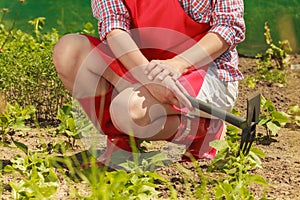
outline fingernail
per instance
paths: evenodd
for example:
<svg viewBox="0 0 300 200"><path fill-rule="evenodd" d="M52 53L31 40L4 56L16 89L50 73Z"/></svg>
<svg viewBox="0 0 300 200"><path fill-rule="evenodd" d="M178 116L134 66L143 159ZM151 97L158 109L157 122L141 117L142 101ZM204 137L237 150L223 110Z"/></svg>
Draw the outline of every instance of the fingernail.
<svg viewBox="0 0 300 200"><path fill-rule="evenodd" d="M153 77L149 75L148 78L149 80L153 80Z"/></svg>

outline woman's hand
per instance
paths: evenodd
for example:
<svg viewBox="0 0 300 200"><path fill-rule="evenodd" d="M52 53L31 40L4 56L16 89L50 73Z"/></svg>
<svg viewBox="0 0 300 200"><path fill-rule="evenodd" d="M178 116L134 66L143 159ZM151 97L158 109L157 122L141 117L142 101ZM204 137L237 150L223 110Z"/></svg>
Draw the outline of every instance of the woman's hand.
<svg viewBox="0 0 300 200"><path fill-rule="evenodd" d="M186 107L190 110L194 110L190 102L186 97L187 92L178 80L184 70L177 65L177 68L170 65L175 64L175 62L171 62L171 60L153 60L144 68L144 72L147 76L148 80L150 84L146 84L145 86L149 91L156 99L162 103L167 103L176 105L178 107Z"/></svg>
<svg viewBox="0 0 300 200"><path fill-rule="evenodd" d="M190 102L185 95L187 92L185 89L178 80L174 80L171 76L166 76L164 80L160 81L156 79L148 84L144 85L152 95L155 98L160 102L162 103L166 103L174 105L178 107L179 108L186 107L190 110L194 110Z"/></svg>
<svg viewBox="0 0 300 200"><path fill-rule="evenodd" d="M180 60L169 59L167 60L153 60L145 67L144 71L146 75L147 75L149 80L153 80L157 77L159 80L163 80L166 76L171 76L175 79L177 80L186 70L186 69L188 66L188 64Z"/></svg>

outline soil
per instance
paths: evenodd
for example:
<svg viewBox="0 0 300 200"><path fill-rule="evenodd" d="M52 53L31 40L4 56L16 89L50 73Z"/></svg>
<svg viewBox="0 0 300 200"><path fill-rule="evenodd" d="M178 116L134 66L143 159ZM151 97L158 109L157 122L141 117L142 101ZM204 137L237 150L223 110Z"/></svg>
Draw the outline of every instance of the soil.
<svg viewBox="0 0 300 200"><path fill-rule="evenodd" d="M267 155L262 160L263 167L252 172L263 176L270 185L270 188L265 192L260 186L254 186L250 188L258 199L264 196L264 192L266 198L273 199L278 199L293 200L300 199L300 127L290 124L280 130L277 136L274 136L269 139L265 139L266 133L263 129L257 131L260 138L254 145L263 151ZM257 84L255 88L248 88L246 83L242 81L240 84L240 91L238 100L235 108L240 111L242 116L245 116L246 104L246 98L256 91L260 91L263 96L273 102L278 112L279 111L287 112L289 106L297 104L300 105L300 69L287 69L287 84L284 86L279 84L269 83L262 81ZM176 190L180 199L184 199L187 191L193 191L193 188L188 188L184 180L191 180L191 176L186 174L181 173L178 169L177 165L181 165L190 170L193 175L197 177L196 171L192 163L179 163L164 167L157 170L158 173L170 181ZM17 132L12 135L15 140L22 142L32 148L37 148L41 144L49 145L66 138L60 138L54 137L49 134L49 129L46 128L42 129L33 129L29 132ZM240 69L245 76L255 73L255 59L240 57ZM10 159L16 154L21 152L14 148L9 148L2 145L0 148L0 158L3 166L10 164ZM2 178L3 188L2 199L11 199L11 190L9 183L14 177L7 175L3 175ZM61 183L55 199L68 199L69 189L68 182L62 179ZM199 160L198 165L205 175L207 172L207 167L211 161L209 160ZM84 150L84 147L77 141L77 148L70 151L70 154L75 154ZM300 55L295 55L291 57L291 64L300 64ZM152 149L159 149L164 143L154 141ZM164 188L160 188L164 197L168 197L169 193L168 189ZM82 185L79 183L74 187L82 190ZM174 146L173 148L163 150L170 152L178 147ZM100 144L100 148L105 148L105 142Z"/></svg>

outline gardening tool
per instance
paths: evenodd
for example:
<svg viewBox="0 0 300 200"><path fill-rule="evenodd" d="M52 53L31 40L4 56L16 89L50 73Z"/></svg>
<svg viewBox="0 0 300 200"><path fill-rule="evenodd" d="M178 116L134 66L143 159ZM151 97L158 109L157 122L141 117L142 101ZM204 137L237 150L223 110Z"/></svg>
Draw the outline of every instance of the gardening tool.
<svg viewBox="0 0 300 200"><path fill-rule="evenodd" d="M254 94L250 96L247 100L247 118L245 119L241 117L232 114L218 107L212 106L212 105L187 95L187 97L191 103L193 107L199 110L221 119L241 129L242 129L242 133L239 152L238 153L239 156L241 150L245 156L249 153L252 144L255 138L256 132L256 125L258 122L259 115L260 111L260 93L254 93Z"/></svg>

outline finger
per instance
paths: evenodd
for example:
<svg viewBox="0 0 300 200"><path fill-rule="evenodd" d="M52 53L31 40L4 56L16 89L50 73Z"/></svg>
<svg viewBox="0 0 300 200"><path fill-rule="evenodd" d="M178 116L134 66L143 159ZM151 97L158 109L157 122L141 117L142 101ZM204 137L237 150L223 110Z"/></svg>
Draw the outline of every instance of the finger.
<svg viewBox="0 0 300 200"><path fill-rule="evenodd" d="M145 74L149 74L156 66L157 64L158 66L159 62L158 60L153 60L145 67L144 72Z"/></svg>
<svg viewBox="0 0 300 200"><path fill-rule="evenodd" d="M181 105L179 101L176 97L175 97L170 100L170 101L172 105L174 105L179 108L181 107Z"/></svg>
<svg viewBox="0 0 300 200"><path fill-rule="evenodd" d="M191 103L187 97L186 98L186 94L188 94L186 90L179 81L175 81L175 85L177 86L176 89L181 92L178 92L179 96L178 95L179 100L182 104L183 105L189 109L190 110L194 110L194 109Z"/></svg>
<svg viewBox="0 0 300 200"><path fill-rule="evenodd" d="M191 103L187 98L182 92L176 92L177 96L175 97L177 97L179 102L181 103L182 107L185 107L189 109L190 110L194 110L194 108L193 108Z"/></svg>
<svg viewBox="0 0 300 200"><path fill-rule="evenodd" d="M163 80L168 76L172 74L171 73L168 69L162 69L164 70L160 72L158 76L158 79L162 81Z"/></svg>
<svg viewBox="0 0 300 200"><path fill-rule="evenodd" d="M181 76L181 73L180 73L176 70L171 67L167 67L168 71L169 71L169 75L172 76L173 79L176 80Z"/></svg>
<svg viewBox="0 0 300 200"><path fill-rule="evenodd" d="M188 93L187 91L183 86L177 79L175 82L175 83L180 91L182 92L184 97L183 101L185 102L184 104L190 111L194 111L195 109L192 105L190 101L190 100L185 96L189 94Z"/></svg>
<svg viewBox="0 0 300 200"><path fill-rule="evenodd" d="M172 78L176 80L181 76L181 74L177 72L172 71L171 74Z"/></svg>
<svg viewBox="0 0 300 200"><path fill-rule="evenodd" d="M174 90L173 92L170 88L168 89L167 89L165 93L166 97L167 103L174 105L179 108L181 107L180 102L179 103L177 96L176 98L176 94L174 94Z"/></svg>
<svg viewBox="0 0 300 200"><path fill-rule="evenodd" d="M179 80L177 84L173 79L170 78L172 77L168 77L165 79L164 80L176 97L181 104L182 105L186 107L190 110L194 109L193 108L190 102L185 95L186 90L183 87L179 82Z"/></svg>
<svg viewBox="0 0 300 200"><path fill-rule="evenodd" d="M148 74L148 79L151 80L155 79L164 69L159 65L156 65Z"/></svg>
<svg viewBox="0 0 300 200"><path fill-rule="evenodd" d="M182 84L179 82L181 81L175 80L175 83L180 90L181 91L186 94L188 94L187 90L186 90Z"/></svg>
<svg viewBox="0 0 300 200"><path fill-rule="evenodd" d="M150 80L154 80L157 76L159 74L164 70L158 65L156 67L152 69L153 70L148 73L148 79Z"/></svg>

